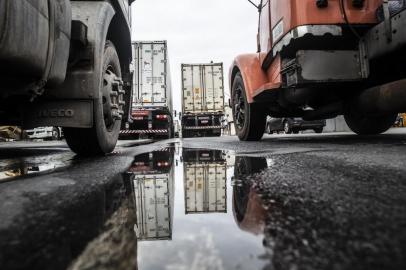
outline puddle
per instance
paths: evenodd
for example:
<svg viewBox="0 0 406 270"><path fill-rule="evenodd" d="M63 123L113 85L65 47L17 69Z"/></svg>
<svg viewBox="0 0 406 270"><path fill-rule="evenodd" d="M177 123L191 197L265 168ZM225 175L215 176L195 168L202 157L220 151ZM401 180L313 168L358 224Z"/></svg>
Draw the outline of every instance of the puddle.
<svg viewBox="0 0 406 270"><path fill-rule="evenodd" d="M246 176L266 168L269 162L264 158L237 158L222 151L211 150L181 149L169 148L137 156L124 177L130 190L137 219L134 230L138 240L137 257L138 269L261 269L270 263L270 255L263 245L263 235L265 211L258 196L248 186L244 185Z"/></svg>
<svg viewBox="0 0 406 270"><path fill-rule="evenodd" d="M60 154L52 154L46 156L24 157L15 158L7 159L0 159L0 182L4 182L15 178L20 176L37 174L46 172L50 172L58 168L67 166L71 164L72 155Z"/></svg>

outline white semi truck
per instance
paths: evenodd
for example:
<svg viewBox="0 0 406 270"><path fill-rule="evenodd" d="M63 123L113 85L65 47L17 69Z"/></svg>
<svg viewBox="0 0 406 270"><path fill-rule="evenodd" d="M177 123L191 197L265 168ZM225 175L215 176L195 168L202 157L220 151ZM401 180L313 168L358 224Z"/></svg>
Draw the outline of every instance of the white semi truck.
<svg viewBox="0 0 406 270"><path fill-rule="evenodd" d="M222 151L214 150L195 150L187 149L183 151L182 156L184 167L185 210L186 214L213 213L225 213L227 210L227 187L226 183L227 179L227 166L226 159Z"/></svg>
<svg viewBox="0 0 406 270"><path fill-rule="evenodd" d="M169 63L167 41L138 41L133 43L134 67L132 101L130 109L127 118L127 123L121 131L121 137L129 137L136 138L142 135L155 138L172 138L174 135L172 94L170 68Z"/></svg>
<svg viewBox="0 0 406 270"><path fill-rule="evenodd" d="M51 126L63 127L63 132L70 148L76 153L86 155L102 154L110 152L114 149L119 135L122 118L129 103L128 96L131 86L130 65L132 57L130 22L130 4L135 0L101 0L85 1L63 0L0 0L0 87L0 125L20 126L24 129Z"/></svg>
<svg viewBox="0 0 406 270"><path fill-rule="evenodd" d="M224 86L223 63L209 63L207 64L182 64L182 113L181 117L182 135L184 138L198 136L221 136L222 126L222 118L224 115Z"/></svg>

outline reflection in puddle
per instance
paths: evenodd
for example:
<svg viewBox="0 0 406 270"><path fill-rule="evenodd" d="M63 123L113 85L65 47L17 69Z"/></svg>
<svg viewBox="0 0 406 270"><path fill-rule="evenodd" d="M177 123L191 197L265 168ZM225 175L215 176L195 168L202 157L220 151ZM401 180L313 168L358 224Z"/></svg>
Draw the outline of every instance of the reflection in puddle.
<svg viewBox="0 0 406 270"><path fill-rule="evenodd" d="M262 202L256 191L252 187L249 181L245 180L249 176L260 172L267 167L267 162L265 158L237 157L235 167L235 176L233 194L233 209L238 226L243 230L257 235L263 233L265 225L266 211Z"/></svg>
<svg viewBox="0 0 406 270"><path fill-rule="evenodd" d="M127 186L131 188L133 201L137 217L137 224L133 227L138 239L137 257L138 269L263 269L269 262L269 258L262 242L264 221L262 221L264 213L260 199L244 183L244 178L251 172L257 172L268 166L265 159L251 163L244 159L237 158L236 178L234 182L234 160L223 151L183 149L181 156L175 153L174 148L169 148L158 151L137 156L125 176Z"/></svg>
<svg viewBox="0 0 406 270"><path fill-rule="evenodd" d="M191 150L183 150L184 174L185 198L185 214L208 213L227 213L227 186L226 188L227 164L224 155L221 151L217 151L203 150L199 151Z"/></svg>
<svg viewBox="0 0 406 270"><path fill-rule="evenodd" d="M136 157L134 162L129 170L130 174L128 174L133 192L133 197L136 211L137 223L134 227L137 237L139 241L148 240L170 240L172 236L173 198L173 148L151 153L147 153Z"/></svg>
<svg viewBox="0 0 406 270"><path fill-rule="evenodd" d="M72 155L64 155L57 154L53 155L21 158L11 159L0 159L0 181L6 181L11 178L20 176L36 174L42 172L46 172L51 171L55 169L67 166L72 163L71 162Z"/></svg>

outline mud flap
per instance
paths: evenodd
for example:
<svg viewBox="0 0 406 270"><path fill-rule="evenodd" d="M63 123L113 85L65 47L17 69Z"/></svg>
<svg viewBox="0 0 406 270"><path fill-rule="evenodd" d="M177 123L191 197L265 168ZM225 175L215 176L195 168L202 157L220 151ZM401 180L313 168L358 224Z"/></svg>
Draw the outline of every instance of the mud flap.
<svg viewBox="0 0 406 270"><path fill-rule="evenodd" d="M73 127L74 128L91 128L93 125L93 100L69 100L67 101L57 101L39 102L26 106L22 109L23 119L23 126L25 129L30 128L45 126Z"/></svg>

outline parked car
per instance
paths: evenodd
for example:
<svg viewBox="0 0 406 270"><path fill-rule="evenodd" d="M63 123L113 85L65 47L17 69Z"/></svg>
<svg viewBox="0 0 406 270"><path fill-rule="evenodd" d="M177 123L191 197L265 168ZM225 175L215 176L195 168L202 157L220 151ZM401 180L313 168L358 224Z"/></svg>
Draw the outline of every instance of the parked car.
<svg viewBox="0 0 406 270"><path fill-rule="evenodd" d="M322 133L323 129L326 125L326 121L324 120L306 121L301 118L274 118L267 116L266 131L268 134L272 134L274 132L284 132L287 134L295 133L296 135L299 131L312 129L317 133Z"/></svg>
<svg viewBox="0 0 406 270"><path fill-rule="evenodd" d="M51 127L38 127L33 129L27 130L26 131L27 135L29 139L34 139L53 140L58 140L62 139L62 129L59 127L55 127L49 126Z"/></svg>

